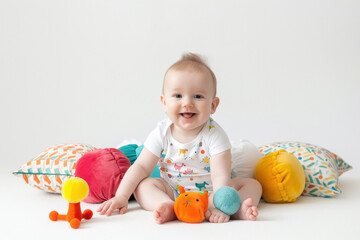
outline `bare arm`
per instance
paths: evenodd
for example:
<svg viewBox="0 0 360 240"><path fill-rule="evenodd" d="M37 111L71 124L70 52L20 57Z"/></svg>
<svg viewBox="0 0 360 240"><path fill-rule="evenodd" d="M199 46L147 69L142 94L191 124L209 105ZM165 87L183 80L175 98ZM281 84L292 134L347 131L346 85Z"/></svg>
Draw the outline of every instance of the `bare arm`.
<svg viewBox="0 0 360 240"><path fill-rule="evenodd" d="M97 211L102 215L105 214L110 216L115 209L119 209L119 213L122 214L126 213L128 205L128 200L140 182L145 178L150 176L158 161L159 157L158 157L145 148L144 148L135 163L128 169L121 182L114 197L105 202L101 204Z"/></svg>
<svg viewBox="0 0 360 240"><path fill-rule="evenodd" d="M220 187L224 186L228 186L230 185L231 177L231 153L230 149L220 153L213 156L212 156L210 160L211 176L213 187L213 191L216 192Z"/></svg>
<svg viewBox="0 0 360 240"><path fill-rule="evenodd" d="M129 168L121 182L118 188L115 196L122 196L129 199L131 195L134 191L140 182L145 178L150 176L154 169L159 159L159 158L144 147L141 153L133 165Z"/></svg>

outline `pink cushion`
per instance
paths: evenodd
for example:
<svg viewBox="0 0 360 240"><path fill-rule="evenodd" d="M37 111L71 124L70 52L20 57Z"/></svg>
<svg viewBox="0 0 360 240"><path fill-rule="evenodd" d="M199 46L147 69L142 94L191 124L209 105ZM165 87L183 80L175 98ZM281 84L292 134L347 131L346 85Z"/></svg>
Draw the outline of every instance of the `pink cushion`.
<svg viewBox="0 0 360 240"><path fill-rule="evenodd" d="M91 152L87 153L78 160L76 168L75 175L77 177L83 178L88 184L90 189L89 194L83 201L89 203L100 203L109 199L114 196L121 181L124 175L127 170L131 165L129 160L122 152L117 149L111 148L105 149L98 149Z"/></svg>

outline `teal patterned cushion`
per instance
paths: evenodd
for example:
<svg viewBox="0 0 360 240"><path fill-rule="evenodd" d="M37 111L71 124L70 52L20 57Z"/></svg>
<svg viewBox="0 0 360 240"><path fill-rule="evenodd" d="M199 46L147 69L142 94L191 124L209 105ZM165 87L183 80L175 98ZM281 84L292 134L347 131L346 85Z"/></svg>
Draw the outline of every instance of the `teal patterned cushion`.
<svg viewBox="0 0 360 240"><path fill-rule="evenodd" d="M310 144L298 142L278 142L259 147L259 149L265 156L272 152L282 149L286 150L286 151L295 155L302 165L306 176L305 183L305 188L302 194L306 195L324 197L330 197L342 193L338 185L338 177L343 173L353 168L348 164L339 156L321 147Z"/></svg>

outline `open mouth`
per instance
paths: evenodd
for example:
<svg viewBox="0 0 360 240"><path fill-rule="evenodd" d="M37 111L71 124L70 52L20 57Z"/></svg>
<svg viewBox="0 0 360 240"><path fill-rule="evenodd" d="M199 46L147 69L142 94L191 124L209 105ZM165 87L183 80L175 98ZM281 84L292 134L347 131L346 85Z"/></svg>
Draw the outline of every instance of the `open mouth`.
<svg viewBox="0 0 360 240"><path fill-rule="evenodd" d="M189 119L195 116L197 114L193 113L180 113L181 116L187 119Z"/></svg>

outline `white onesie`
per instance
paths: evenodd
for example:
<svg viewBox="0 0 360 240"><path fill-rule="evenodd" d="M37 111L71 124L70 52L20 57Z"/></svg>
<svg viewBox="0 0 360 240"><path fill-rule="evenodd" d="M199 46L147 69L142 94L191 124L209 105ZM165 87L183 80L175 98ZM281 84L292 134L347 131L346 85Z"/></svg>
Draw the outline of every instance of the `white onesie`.
<svg viewBox="0 0 360 240"><path fill-rule="evenodd" d="M153 130L145 141L144 146L152 153L160 158L158 163L162 178L166 181L177 194L179 194L178 186L183 186L186 191L212 191L212 185L210 173L210 160L212 156L225 151L231 148L230 142L225 132L214 120L210 118L196 138L191 143L180 143L172 137L170 127L172 123L168 118L158 123L157 127Z"/></svg>

